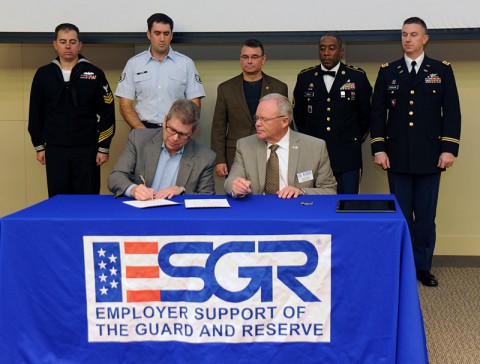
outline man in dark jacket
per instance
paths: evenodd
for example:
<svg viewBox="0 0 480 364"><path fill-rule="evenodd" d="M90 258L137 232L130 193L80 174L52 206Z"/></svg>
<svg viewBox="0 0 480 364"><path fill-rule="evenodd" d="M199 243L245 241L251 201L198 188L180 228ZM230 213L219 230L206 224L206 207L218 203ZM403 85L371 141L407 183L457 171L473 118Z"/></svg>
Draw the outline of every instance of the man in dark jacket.
<svg viewBox="0 0 480 364"><path fill-rule="evenodd" d="M298 130L303 133L325 140L327 146L333 172L338 184L337 189L338 194L358 194L362 164L362 143L368 133L370 117L370 101L372 88L363 69L340 62L344 55L344 50L341 37L333 33L327 33L320 38L319 49L319 56L321 64L301 71L298 75L294 93L294 120Z"/></svg>
<svg viewBox="0 0 480 364"><path fill-rule="evenodd" d="M211 148L217 155L217 163L215 170L218 176L226 178L234 161L237 140L256 133L254 116L261 97L271 93L278 93L288 97L288 88L285 83L262 72L262 68L266 61L263 44L259 40L249 39L244 42L240 51L240 63L242 70L241 74L222 83L218 86L216 103L211 130Z"/></svg>
<svg viewBox="0 0 480 364"><path fill-rule="evenodd" d="M387 170L390 190L396 197L408 223L411 236L418 279L426 286L438 286L438 280L430 273L436 237L435 219L441 172L452 166L458 153L460 135L461 117L458 93L452 69L448 62L433 60L425 55L424 49L429 39L425 22L421 18L413 17L405 20L402 30L402 44L404 56L395 62L382 65L375 84L372 108L371 133L371 145L376 164Z"/></svg>
<svg viewBox="0 0 480 364"><path fill-rule="evenodd" d="M66 23L56 26L53 45L58 55L51 63L38 69L33 80L31 92L28 130L37 154L37 159L42 165L46 165L48 192L50 197L59 194L98 194L100 190L100 166L108 160L109 148L115 129L114 104L113 96L103 71L93 65L80 54L82 44L79 39L79 30L75 25Z"/></svg>

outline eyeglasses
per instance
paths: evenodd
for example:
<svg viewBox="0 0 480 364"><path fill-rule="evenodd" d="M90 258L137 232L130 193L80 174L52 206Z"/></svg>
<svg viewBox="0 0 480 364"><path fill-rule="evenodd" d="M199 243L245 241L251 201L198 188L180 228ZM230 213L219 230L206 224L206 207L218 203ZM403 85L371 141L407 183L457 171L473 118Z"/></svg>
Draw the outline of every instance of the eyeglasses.
<svg viewBox="0 0 480 364"><path fill-rule="evenodd" d="M177 135L179 138L183 140L187 140L191 138L191 135L188 135L184 133L180 132L169 126L168 125L166 121L164 124L164 126L167 132L173 135Z"/></svg>
<svg viewBox="0 0 480 364"><path fill-rule="evenodd" d="M250 56L246 55L241 55L240 58L241 60L248 61L250 58L253 61L257 61L263 57L263 55L254 55Z"/></svg>
<svg viewBox="0 0 480 364"><path fill-rule="evenodd" d="M275 117L269 118L262 117L255 115L254 120L255 118L255 122L259 122L257 121L264 122L268 122L279 118L286 117L286 115L280 115Z"/></svg>

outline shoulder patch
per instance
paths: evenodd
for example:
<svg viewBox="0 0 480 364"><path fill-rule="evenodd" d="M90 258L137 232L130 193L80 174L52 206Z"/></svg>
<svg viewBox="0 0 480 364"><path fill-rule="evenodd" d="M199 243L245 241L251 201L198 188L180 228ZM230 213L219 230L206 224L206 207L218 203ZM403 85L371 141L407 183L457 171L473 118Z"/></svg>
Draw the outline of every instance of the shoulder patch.
<svg viewBox="0 0 480 364"><path fill-rule="evenodd" d="M351 65L346 64L345 66L349 69L363 73L364 73L366 72L362 69L358 67Z"/></svg>
<svg viewBox="0 0 480 364"><path fill-rule="evenodd" d="M442 63L443 64L447 66L450 66L450 62L449 62L445 60L443 60Z"/></svg>
<svg viewBox="0 0 480 364"><path fill-rule="evenodd" d="M385 68L389 66L389 63L385 63L381 65L381 68Z"/></svg>
<svg viewBox="0 0 480 364"><path fill-rule="evenodd" d="M313 67L309 67L300 71L299 74L299 75L303 73L307 72L314 69L318 67L319 66L311 66Z"/></svg>

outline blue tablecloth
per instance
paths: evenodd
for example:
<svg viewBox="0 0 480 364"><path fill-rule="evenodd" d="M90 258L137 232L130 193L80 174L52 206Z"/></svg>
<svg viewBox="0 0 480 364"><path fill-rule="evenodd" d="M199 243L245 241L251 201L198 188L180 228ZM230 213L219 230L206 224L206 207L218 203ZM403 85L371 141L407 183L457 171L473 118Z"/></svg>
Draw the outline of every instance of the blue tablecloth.
<svg viewBox="0 0 480 364"><path fill-rule="evenodd" d="M228 198L231 208L205 209L185 209L184 205L139 209L124 204L125 199L115 199L111 196L57 196L1 219L0 232L0 357L2 362L51 363L324 363L428 363L423 321L419 303L411 243L406 223L397 205L397 213L336 213L336 206L339 198L366 199L394 198L388 195L343 196L302 196L297 199L281 200L274 196L254 196L237 200ZM311 342L286 339L283 343L280 335L242 341L228 342L228 326L222 336L214 340L210 337L194 342L177 338L169 341L123 339L100 342L89 337L89 287L99 282L94 261L89 258L103 237L140 240L150 237L170 237L188 249L190 237L200 241L202 236L252 240L256 235L271 241L315 235L331 237L327 277L323 282L329 283L329 317L327 321L328 341ZM262 300L277 304L276 285L271 291L262 282ZM265 269L271 282L282 268ZM172 264L171 274L181 276L182 269ZM296 242L291 246L310 247L309 243ZM181 196L173 200L180 202L194 196ZM199 243L210 249L206 255L211 254L214 245ZM259 244L250 254L259 256ZM106 314L97 310L97 318ZM126 242L117 249L127 249ZM268 255L282 254L276 250ZM222 273L216 272L220 282ZM97 301L103 297L98 292ZM169 299L166 292L162 298ZM230 308L238 303L229 303Z"/></svg>

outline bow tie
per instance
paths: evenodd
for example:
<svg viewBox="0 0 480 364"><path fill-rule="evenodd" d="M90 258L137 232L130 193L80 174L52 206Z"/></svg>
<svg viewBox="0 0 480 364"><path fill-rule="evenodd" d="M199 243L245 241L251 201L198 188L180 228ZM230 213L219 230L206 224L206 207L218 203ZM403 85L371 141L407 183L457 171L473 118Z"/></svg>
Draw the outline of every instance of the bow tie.
<svg viewBox="0 0 480 364"><path fill-rule="evenodd" d="M327 76L335 77L336 73L335 71L331 71L321 70L322 75L329 75Z"/></svg>

